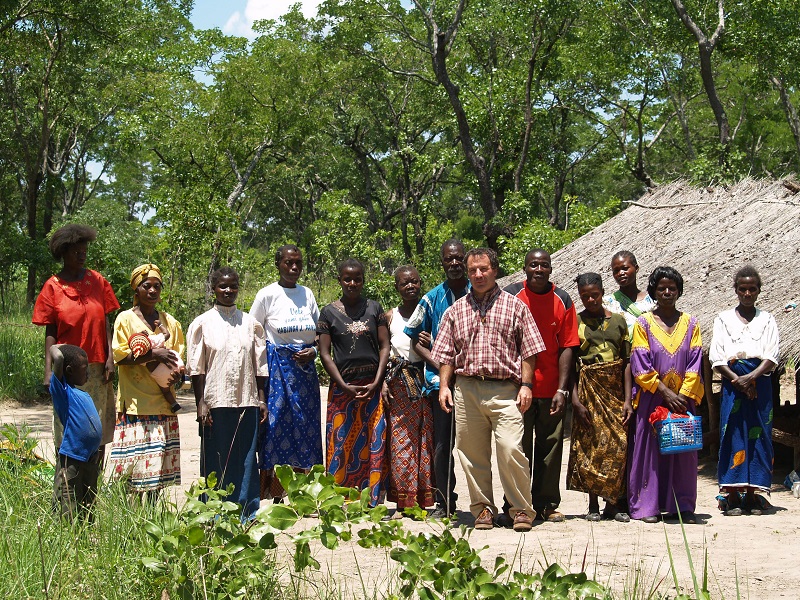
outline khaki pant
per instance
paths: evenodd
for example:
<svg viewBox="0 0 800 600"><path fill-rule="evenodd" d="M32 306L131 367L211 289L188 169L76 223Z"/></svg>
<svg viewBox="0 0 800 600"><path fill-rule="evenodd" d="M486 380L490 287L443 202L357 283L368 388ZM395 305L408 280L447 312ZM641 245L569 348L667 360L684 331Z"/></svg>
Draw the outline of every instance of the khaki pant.
<svg viewBox="0 0 800 600"><path fill-rule="evenodd" d="M455 448L464 472L470 495L470 510L476 518L486 506L496 515L497 511L493 496L491 464L491 443L493 434L496 448L497 461L502 487L511 506L509 512L513 518L520 509L532 517L530 465L522 450L521 442L524 429L523 416L516 404L518 386L510 380L484 381L474 378L458 376L456 380L454 398L456 430Z"/></svg>

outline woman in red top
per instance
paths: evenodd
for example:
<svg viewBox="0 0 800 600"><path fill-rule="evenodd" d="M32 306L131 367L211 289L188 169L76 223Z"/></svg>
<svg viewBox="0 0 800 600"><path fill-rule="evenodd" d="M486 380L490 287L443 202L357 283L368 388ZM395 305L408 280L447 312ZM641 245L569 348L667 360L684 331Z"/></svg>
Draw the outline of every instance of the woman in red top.
<svg viewBox="0 0 800 600"><path fill-rule="evenodd" d="M120 307L110 284L102 275L85 267L88 244L96 239L96 230L85 225L69 224L55 231L51 237L49 247L53 258L62 261L62 270L46 281L35 303L32 322L45 328L45 361L44 384L48 388L52 374L49 349L55 344L70 344L82 348L87 354L89 362L88 382L80 388L91 395L100 416L102 426L101 459L105 444L110 443L113 437L115 418L115 401L112 381L114 366L111 350L111 328L107 315ZM54 413L54 440L56 449L60 446L63 427Z"/></svg>

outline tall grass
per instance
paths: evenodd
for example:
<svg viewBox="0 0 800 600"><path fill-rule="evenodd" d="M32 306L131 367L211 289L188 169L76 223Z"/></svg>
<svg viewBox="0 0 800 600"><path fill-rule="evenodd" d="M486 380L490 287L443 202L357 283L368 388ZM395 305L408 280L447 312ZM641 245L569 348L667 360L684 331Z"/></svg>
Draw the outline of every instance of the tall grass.
<svg viewBox="0 0 800 600"><path fill-rule="evenodd" d="M24 403L38 399L40 393L43 375L44 329L31 324L31 311L9 302L8 310L0 319L0 400L12 398Z"/></svg>

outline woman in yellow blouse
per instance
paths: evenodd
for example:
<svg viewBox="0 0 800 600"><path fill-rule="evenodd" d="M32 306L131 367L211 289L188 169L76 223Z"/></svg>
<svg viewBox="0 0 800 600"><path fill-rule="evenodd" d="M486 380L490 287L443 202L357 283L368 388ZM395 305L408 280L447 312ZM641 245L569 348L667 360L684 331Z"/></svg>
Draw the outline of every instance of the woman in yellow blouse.
<svg viewBox="0 0 800 600"><path fill-rule="evenodd" d="M126 478L130 492L157 492L169 485L180 483L180 448L178 420L147 367L148 363L157 362L175 368L173 384L182 378L170 349L183 356L185 344L181 324L170 315L156 309L162 289L161 271L154 264L144 264L133 270L130 284L134 294L134 307L120 313L115 321L112 343L114 360L119 368L119 385L117 399L117 420L111 454L111 460L115 476ZM142 356L133 357L128 341L134 333L154 334L157 329L156 320L166 327L170 335L163 348L153 348Z"/></svg>

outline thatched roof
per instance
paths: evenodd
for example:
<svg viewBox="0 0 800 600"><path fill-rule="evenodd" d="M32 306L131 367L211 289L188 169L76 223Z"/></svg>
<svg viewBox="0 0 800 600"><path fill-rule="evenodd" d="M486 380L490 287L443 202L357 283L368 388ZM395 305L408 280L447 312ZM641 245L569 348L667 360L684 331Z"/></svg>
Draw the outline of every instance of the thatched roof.
<svg viewBox="0 0 800 600"><path fill-rule="evenodd" d="M710 341L714 317L722 310L735 305L736 297L732 288L732 277L741 266L750 261L759 271L763 284L758 306L774 314L780 330L782 362L791 357L800 362L800 306L789 313L783 309L790 302L800 303L800 194L794 195L800 188L794 181L759 181L748 179L732 187L697 188L681 181L660 187L644 196L614 217L554 254L551 280L570 293L580 311L581 306L574 281L578 274L589 271L600 272L607 292L617 289L610 272L610 258L617 250L628 249L636 255L640 268L638 284L644 290L650 272L659 265L674 266L684 277L684 295L678 300L678 308L699 317L706 350ZM522 279L524 274L518 272L500 280L501 287Z"/></svg>

